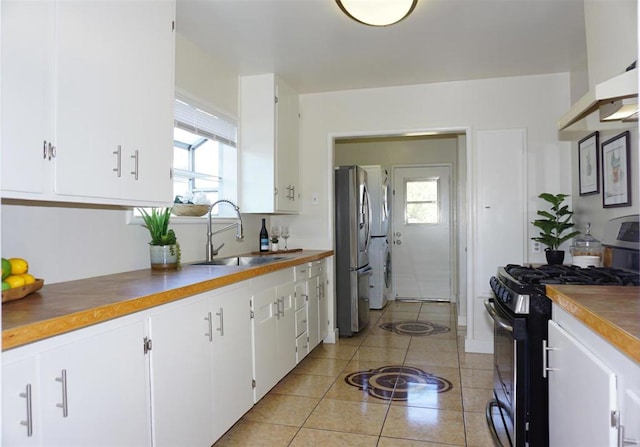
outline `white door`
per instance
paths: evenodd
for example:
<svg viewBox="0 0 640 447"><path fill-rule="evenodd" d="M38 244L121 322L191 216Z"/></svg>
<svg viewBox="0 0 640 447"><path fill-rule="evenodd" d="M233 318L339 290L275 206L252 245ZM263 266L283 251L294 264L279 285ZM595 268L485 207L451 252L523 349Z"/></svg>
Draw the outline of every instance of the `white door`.
<svg viewBox="0 0 640 447"><path fill-rule="evenodd" d="M45 192L45 182L48 178L46 173L51 169L51 163L46 158L48 142L55 144L54 138L52 113L53 93L52 81L53 77L53 54L55 50L55 6L54 2L38 2L4 1L1 5L2 24L1 29L1 50L2 58L1 77L2 81L1 108L5 111L1 118L2 133L1 137L2 153L1 178L3 190L39 193Z"/></svg>
<svg viewBox="0 0 640 447"><path fill-rule="evenodd" d="M210 311L206 297L202 295L188 300L181 305L171 306L151 316L150 323L152 344L151 357L151 378L153 390L153 418L154 446L197 445L210 445L213 438L212 373L211 353L213 336L212 328L214 316Z"/></svg>
<svg viewBox="0 0 640 447"><path fill-rule="evenodd" d="M251 332L250 306L249 302L250 292L245 282L244 286L223 292L212 297L211 302L213 337L213 417L214 441L220 437L253 406Z"/></svg>
<svg viewBox="0 0 640 447"><path fill-rule="evenodd" d="M278 375L280 366L277 359L278 348L277 344L278 340L277 336L279 311L279 304L276 299L275 288L271 287L254 293L252 300L252 308L254 315L252 322L253 348L254 361L253 365L256 384L254 391L254 402L259 401L277 382L282 377Z"/></svg>
<svg viewBox="0 0 640 447"><path fill-rule="evenodd" d="M40 357L42 436L48 446L142 446L151 444L151 417L148 399L148 371L143 350L144 323L139 321L109 330L44 352Z"/></svg>
<svg viewBox="0 0 640 447"><path fill-rule="evenodd" d="M549 321L549 394L550 398L549 411L549 446L575 446L594 447L617 446L618 427L612 426L611 413L617 410L616 374L582 344L553 321Z"/></svg>
<svg viewBox="0 0 640 447"><path fill-rule="evenodd" d="M448 165L393 167L394 196L392 217L393 241L392 252L394 268L392 273L396 299L441 300L450 300L452 279L451 252L451 167Z"/></svg>

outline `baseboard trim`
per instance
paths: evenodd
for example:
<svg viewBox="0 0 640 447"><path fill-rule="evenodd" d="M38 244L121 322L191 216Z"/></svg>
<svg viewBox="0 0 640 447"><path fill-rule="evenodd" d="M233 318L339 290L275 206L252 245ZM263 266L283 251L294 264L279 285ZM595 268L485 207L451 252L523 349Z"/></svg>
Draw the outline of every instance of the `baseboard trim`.
<svg viewBox="0 0 640 447"><path fill-rule="evenodd" d="M468 338L465 338L465 352L474 353L480 353L493 354L493 340L476 340Z"/></svg>
<svg viewBox="0 0 640 447"><path fill-rule="evenodd" d="M324 338L323 342L326 343L331 344L335 344L338 338L338 330L337 328L332 331L329 331L328 335Z"/></svg>

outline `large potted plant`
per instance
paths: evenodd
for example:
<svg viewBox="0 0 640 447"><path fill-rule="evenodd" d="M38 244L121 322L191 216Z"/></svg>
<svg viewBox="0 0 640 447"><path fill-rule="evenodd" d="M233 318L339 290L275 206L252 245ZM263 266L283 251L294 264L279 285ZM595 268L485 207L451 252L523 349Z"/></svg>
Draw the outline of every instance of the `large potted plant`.
<svg viewBox="0 0 640 447"><path fill-rule="evenodd" d="M170 208L152 208L150 213L144 209L140 209L144 223L143 227L147 228L151 236L150 247L151 270L162 271L177 270L180 262L180 247L177 241L174 230L168 228L172 209Z"/></svg>
<svg viewBox="0 0 640 447"><path fill-rule="evenodd" d="M563 205L564 199L569 196L565 194L557 194L543 193L537 196L552 205L550 210L538 210L537 215L541 217L533 221L532 224L541 230L539 236L531 239L547 246L545 250L546 257L548 264L563 264L565 252L558 249L562 243L581 233L578 231L572 231L566 234L575 224L570 221L573 215L573 211L569 210L568 205Z"/></svg>

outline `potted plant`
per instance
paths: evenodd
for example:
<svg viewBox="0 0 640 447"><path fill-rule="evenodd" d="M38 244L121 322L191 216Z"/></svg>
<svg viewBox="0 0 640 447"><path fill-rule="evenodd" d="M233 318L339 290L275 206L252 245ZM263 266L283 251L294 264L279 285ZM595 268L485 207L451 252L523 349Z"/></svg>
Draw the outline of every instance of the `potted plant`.
<svg viewBox="0 0 640 447"><path fill-rule="evenodd" d="M565 252L558 249L562 243L581 233L578 231L572 231L567 234L563 234L575 225L570 221L574 213L568 209L568 205L563 205L564 199L569 196L565 194L558 194L542 193L538 197L551 204L550 211L538 210L537 215L542 217L533 221L532 224L541 230L539 236L531 238L549 247L545 251L546 257L548 264L563 264Z"/></svg>
<svg viewBox="0 0 640 447"><path fill-rule="evenodd" d="M278 246L279 241L278 237L274 236L272 237L271 238L271 251L276 252L279 250L279 244Z"/></svg>
<svg viewBox="0 0 640 447"><path fill-rule="evenodd" d="M150 246L150 258L152 270L162 271L177 270L180 262L180 247L177 241L174 230L169 229L169 224L172 208L152 208L150 213L144 209L140 209L144 223L143 227L148 229L151 237Z"/></svg>

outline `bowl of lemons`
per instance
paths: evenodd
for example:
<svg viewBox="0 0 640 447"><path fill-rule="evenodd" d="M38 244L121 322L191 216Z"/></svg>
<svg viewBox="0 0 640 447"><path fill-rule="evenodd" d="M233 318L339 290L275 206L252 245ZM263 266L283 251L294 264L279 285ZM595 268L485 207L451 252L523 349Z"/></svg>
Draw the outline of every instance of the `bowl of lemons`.
<svg viewBox="0 0 640 447"><path fill-rule="evenodd" d="M36 278L29 271L29 264L24 258L2 258L2 303L23 298L32 293L42 288L45 280Z"/></svg>

